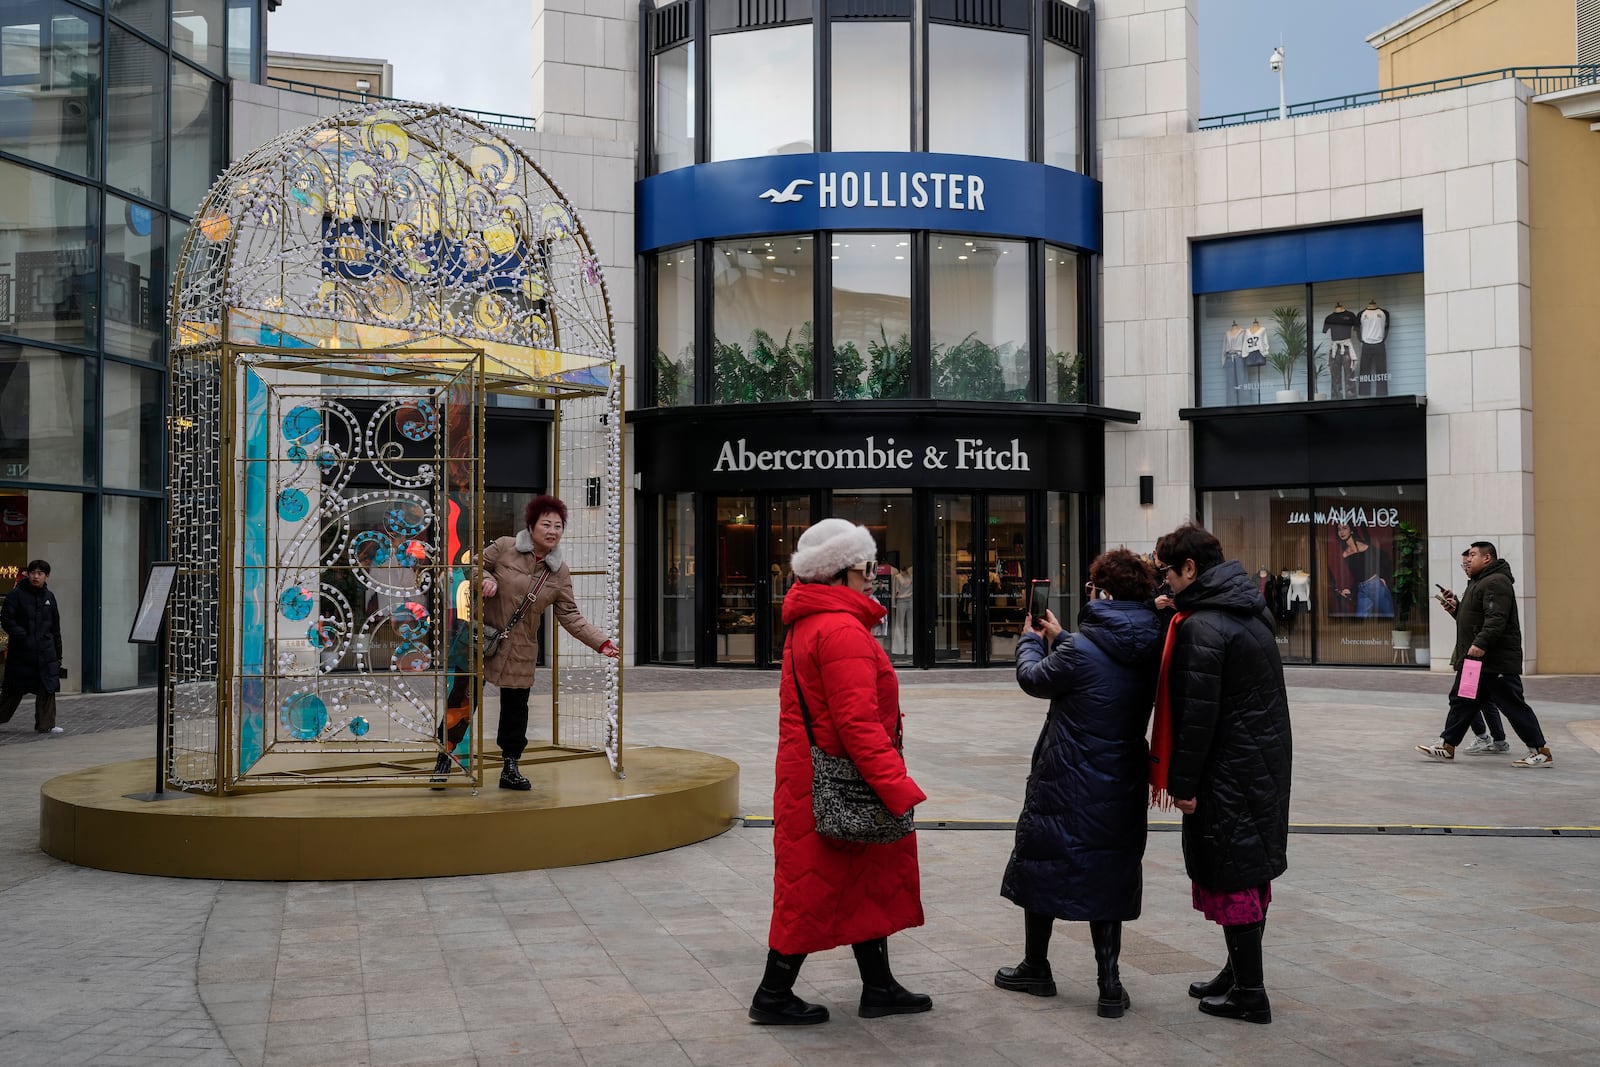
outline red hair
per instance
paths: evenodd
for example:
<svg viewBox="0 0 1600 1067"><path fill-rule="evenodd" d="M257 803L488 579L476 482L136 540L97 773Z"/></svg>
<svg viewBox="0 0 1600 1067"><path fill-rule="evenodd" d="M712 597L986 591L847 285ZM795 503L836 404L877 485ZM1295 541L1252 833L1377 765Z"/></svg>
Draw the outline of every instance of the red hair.
<svg viewBox="0 0 1600 1067"><path fill-rule="evenodd" d="M553 513L560 517L564 527L567 521L567 508L563 501L552 495L540 494L530 500L525 509L525 524L530 530L545 513Z"/></svg>

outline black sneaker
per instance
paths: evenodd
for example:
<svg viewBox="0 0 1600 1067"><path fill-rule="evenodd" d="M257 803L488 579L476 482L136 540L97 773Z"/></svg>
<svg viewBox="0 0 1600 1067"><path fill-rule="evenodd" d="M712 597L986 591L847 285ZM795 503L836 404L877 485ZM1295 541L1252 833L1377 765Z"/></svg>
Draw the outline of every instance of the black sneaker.
<svg viewBox="0 0 1600 1067"><path fill-rule="evenodd" d="M440 790L445 788L452 765L451 757L446 753L438 753L430 782L430 788Z"/></svg>

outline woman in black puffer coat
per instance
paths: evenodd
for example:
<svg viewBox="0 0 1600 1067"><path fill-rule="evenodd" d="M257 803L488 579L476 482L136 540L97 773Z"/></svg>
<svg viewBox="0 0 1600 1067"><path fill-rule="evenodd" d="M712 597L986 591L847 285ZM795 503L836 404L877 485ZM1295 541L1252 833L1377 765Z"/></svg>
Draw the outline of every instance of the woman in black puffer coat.
<svg viewBox="0 0 1600 1067"><path fill-rule="evenodd" d="M1230 962L1214 980L1189 987L1204 1013L1260 1023L1272 1020L1262 974L1262 939L1272 880L1286 871L1292 746L1288 704L1273 617L1256 583L1237 561L1223 561L1220 543L1207 531L1188 524L1160 539L1155 550L1178 610L1169 639L1170 661L1158 696L1155 765L1166 764L1165 789L1183 815L1182 844L1196 909L1223 926ZM1162 752L1161 725L1170 708L1171 752Z"/></svg>
<svg viewBox="0 0 1600 1067"><path fill-rule="evenodd" d="M1081 616L1078 634L1066 633L1048 612L1039 631L1025 630L1017 649L1017 680L1026 693L1052 701L1034 752L1024 807L1017 825L1016 842L1000 891L1025 911L1025 957L1016 967L1001 968L994 979L998 987L1048 997L1056 992L1047 953L1054 919L1089 921L1098 969L1100 1017L1119 1018L1130 1002L1118 975L1121 923L1139 917L1148 805L1146 730L1153 698L1162 629L1147 603L1155 584L1150 564L1123 548L1102 554L1090 565L1089 602Z"/></svg>

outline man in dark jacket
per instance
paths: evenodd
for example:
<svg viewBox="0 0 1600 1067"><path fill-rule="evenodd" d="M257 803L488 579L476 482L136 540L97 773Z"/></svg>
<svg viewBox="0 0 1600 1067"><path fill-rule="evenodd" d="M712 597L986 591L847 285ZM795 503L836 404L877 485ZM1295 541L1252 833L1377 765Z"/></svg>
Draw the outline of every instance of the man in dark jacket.
<svg viewBox="0 0 1600 1067"><path fill-rule="evenodd" d="M8 639L8 648L3 681L0 685L0 725L9 722L25 696L31 692L36 698L35 730L46 735L59 735L64 731L56 725L56 694L59 689L60 666L63 650L59 613L55 597L47 587L50 564L42 559L28 562L23 581L6 597L0 620Z"/></svg>
<svg viewBox="0 0 1600 1067"><path fill-rule="evenodd" d="M1493 543L1479 540L1469 548L1463 566L1470 579L1460 600L1450 594L1441 603L1457 622L1457 636L1451 663L1457 674L1449 696L1449 709L1444 730L1438 742L1418 745L1416 749L1433 760L1451 762L1475 714L1490 704L1499 709L1528 749L1528 754L1512 764L1518 767L1544 767L1552 765L1552 757L1536 715L1526 701L1521 677L1523 653L1519 618L1511 567L1499 557ZM1475 696L1461 696L1463 665L1470 660L1480 660L1480 678Z"/></svg>
<svg viewBox="0 0 1600 1067"><path fill-rule="evenodd" d="M1214 980L1189 987L1203 1013L1258 1023L1271 1022L1270 1005L1263 985L1262 941L1271 881L1286 871L1292 746L1288 703L1272 613L1258 587L1238 561L1224 561L1220 544L1210 532L1188 523L1157 542L1158 570L1170 585L1178 613L1168 637L1169 662L1157 703L1157 716L1170 704L1172 743L1166 782L1167 792L1183 815L1182 840L1186 869L1192 881L1195 908L1223 926L1229 962Z"/></svg>

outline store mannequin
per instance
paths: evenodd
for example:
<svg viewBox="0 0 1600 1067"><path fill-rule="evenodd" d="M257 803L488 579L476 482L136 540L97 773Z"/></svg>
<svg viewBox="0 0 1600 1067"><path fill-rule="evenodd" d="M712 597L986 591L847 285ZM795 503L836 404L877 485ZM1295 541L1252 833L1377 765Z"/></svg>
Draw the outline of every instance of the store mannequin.
<svg viewBox="0 0 1600 1067"><path fill-rule="evenodd" d="M1331 384L1330 393L1332 399L1353 398L1356 394L1356 332L1359 326L1359 318L1337 301L1333 311L1324 319L1323 332L1329 336L1329 355L1328 364Z"/></svg>
<svg viewBox="0 0 1600 1067"><path fill-rule="evenodd" d="M1388 381L1386 341L1391 324L1389 313L1378 305L1375 300L1369 300L1359 317L1361 350L1358 378L1361 396L1388 396Z"/></svg>
<svg viewBox="0 0 1600 1067"><path fill-rule="evenodd" d="M1224 333L1223 344L1223 356L1225 391L1223 401L1224 405L1236 405L1243 402L1247 379L1243 359L1243 340L1244 332L1235 319Z"/></svg>
<svg viewBox="0 0 1600 1067"><path fill-rule="evenodd" d="M1271 577L1270 572L1266 566L1262 565L1258 572L1257 578L1258 588L1264 598L1270 599Z"/></svg>
<svg viewBox="0 0 1600 1067"><path fill-rule="evenodd" d="M910 655L912 651L912 635L913 581L911 565L892 574L892 589L893 603L892 610L891 655Z"/></svg>
<svg viewBox="0 0 1600 1067"><path fill-rule="evenodd" d="M1254 388L1254 398L1256 403L1261 403L1260 385L1261 369L1266 362L1271 350L1269 335L1258 319L1252 319L1250 326L1245 329L1243 338L1244 352L1244 363L1251 384Z"/></svg>
<svg viewBox="0 0 1600 1067"><path fill-rule="evenodd" d="M1291 613L1304 613L1310 611L1311 575L1302 568L1298 567L1289 574L1289 587L1288 600Z"/></svg>

